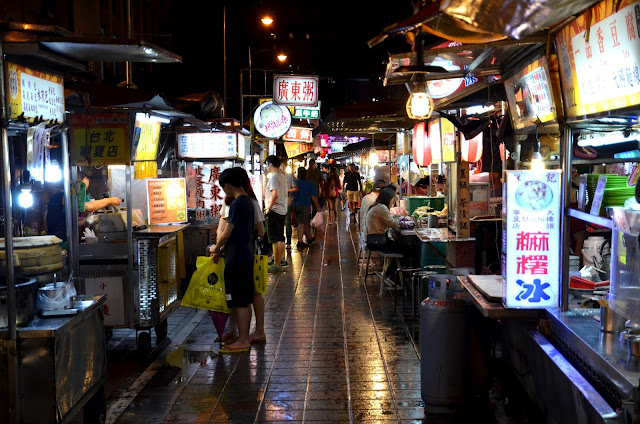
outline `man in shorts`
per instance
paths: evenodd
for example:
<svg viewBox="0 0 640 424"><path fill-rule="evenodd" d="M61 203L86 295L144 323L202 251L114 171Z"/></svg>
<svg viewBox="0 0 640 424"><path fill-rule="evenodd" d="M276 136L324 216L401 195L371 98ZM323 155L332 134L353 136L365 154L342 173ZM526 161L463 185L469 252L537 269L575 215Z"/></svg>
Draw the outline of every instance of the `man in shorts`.
<svg viewBox="0 0 640 424"><path fill-rule="evenodd" d="M319 208L316 190L314 184L307 179L307 170L301 166L297 171L298 177L296 181L296 190L294 193L294 198L293 209L297 217L298 223L298 229L297 233L298 237L297 250L303 250L311 244L315 238L311 235L310 217L312 204ZM302 236L306 236L306 243L305 243Z"/></svg>
<svg viewBox="0 0 640 424"><path fill-rule="evenodd" d="M360 174L356 171L355 164L351 163L349 166L349 171L345 174L344 181L344 187L346 191L348 205L351 215L352 219L354 219L356 209L358 205L359 199L360 194L363 189Z"/></svg>
<svg viewBox="0 0 640 424"><path fill-rule="evenodd" d="M265 214L267 230L269 241L273 246L274 256L274 263L268 267L270 272L283 272L283 265L287 267L286 259L284 259L285 247L285 221L287 210L287 202L288 194L286 176L279 171L280 160L276 155L271 155L266 158L267 171L270 175L265 191Z"/></svg>
<svg viewBox="0 0 640 424"><path fill-rule="evenodd" d="M235 167L223 171L220 176L219 183L226 195L234 198L229 210L225 228L212 250L212 255L215 263L219 260L224 249L225 263L224 275L227 300L227 306L233 310L237 320L239 336L235 342L220 349L219 353L236 353L249 351L250 345L250 335L249 335L251 316L250 306L253 302L254 296L253 268L254 258L254 203L243 188L243 168Z"/></svg>

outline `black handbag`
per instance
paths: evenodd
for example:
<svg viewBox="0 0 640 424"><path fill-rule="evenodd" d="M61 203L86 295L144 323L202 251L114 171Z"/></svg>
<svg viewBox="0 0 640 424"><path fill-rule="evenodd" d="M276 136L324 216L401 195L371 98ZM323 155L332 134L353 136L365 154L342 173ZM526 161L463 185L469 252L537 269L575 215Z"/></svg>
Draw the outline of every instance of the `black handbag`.
<svg viewBox="0 0 640 424"><path fill-rule="evenodd" d="M388 234L385 233L381 234L367 234L366 241L367 245L376 246L383 246L387 244L387 235Z"/></svg>

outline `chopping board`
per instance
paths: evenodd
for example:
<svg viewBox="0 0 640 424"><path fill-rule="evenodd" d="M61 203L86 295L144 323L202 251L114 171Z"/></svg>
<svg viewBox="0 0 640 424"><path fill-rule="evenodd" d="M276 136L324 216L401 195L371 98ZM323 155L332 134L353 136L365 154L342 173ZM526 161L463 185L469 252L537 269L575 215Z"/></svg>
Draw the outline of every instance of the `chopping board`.
<svg viewBox="0 0 640 424"><path fill-rule="evenodd" d="M470 282L487 298L491 300L498 301L502 301L502 277L499 275L468 275L467 277L469 282Z"/></svg>

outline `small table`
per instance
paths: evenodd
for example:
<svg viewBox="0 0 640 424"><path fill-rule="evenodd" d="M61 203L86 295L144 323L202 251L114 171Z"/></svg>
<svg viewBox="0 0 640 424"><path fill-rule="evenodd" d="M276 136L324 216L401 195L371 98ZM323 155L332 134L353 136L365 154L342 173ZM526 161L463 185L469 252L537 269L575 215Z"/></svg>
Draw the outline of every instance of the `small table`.
<svg viewBox="0 0 640 424"><path fill-rule="evenodd" d="M416 237L446 263L449 268L455 268L456 266L449 261L445 256L432 245L432 243L437 242L450 243L475 241L475 237L457 237L453 232L446 228L416 228L411 230Z"/></svg>

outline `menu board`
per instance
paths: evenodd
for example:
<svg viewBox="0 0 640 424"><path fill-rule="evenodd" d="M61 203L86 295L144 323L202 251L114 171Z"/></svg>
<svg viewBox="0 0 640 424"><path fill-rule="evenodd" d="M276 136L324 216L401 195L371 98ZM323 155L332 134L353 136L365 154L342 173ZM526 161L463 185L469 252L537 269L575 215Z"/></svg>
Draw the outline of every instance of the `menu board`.
<svg viewBox="0 0 640 424"><path fill-rule="evenodd" d="M561 200L560 196L561 172L556 170L544 171L508 171L506 185L506 221L503 233L503 302L507 307L520 308L536 308L557 307L559 303L561 274L560 263L560 242Z"/></svg>
<svg viewBox="0 0 640 424"><path fill-rule="evenodd" d="M521 129L534 127L536 121L545 122L554 121L557 119L550 82L550 76L546 57L542 57L532 62L515 75L505 81L505 87L514 129Z"/></svg>
<svg viewBox="0 0 640 424"><path fill-rule="evenodd" d="M22 115L27 119L40 117L45 120L64 121L65 113L64 78L35 70L9 62L5 62L6 97L9 118L14 119Z"/></svg>
<svg viewBox="0 0 640 424"><path fill-rule="evenodd" d="M234 158L239 156L238 147L238 140L237 133L233 132L207 132L203 133L188 133L178 134L177 138L178 148L178 157L190 159L211 159ZM244 153L241 157L244 159ZM242 149L244 152L244 144Z"/></svg>
<svg viewBox="0 0 640 424"><path fill-rule="evenodd" d="M629 107L640 104L640 14L640 1L620 0L604 0L586 11L576 19L571 21L556 34L555 41L559 61L565 107L567 117L576 117Z"/></svg>
<svg viewBox="0 0 640 424"><path fill-rule="evenodd" d="M158 179L147 179L147 198L149 222L151 225L180 223L187 222L186 183L185 178L160 178Z"/></svg>

